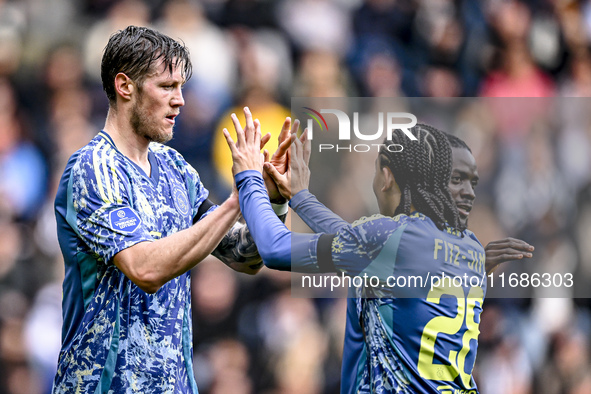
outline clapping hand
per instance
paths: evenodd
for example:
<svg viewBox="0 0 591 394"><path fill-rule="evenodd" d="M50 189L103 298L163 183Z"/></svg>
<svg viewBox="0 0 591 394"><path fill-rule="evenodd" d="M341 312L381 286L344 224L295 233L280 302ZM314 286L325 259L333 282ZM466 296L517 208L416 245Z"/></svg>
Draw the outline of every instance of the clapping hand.
<svg viewBox="0 0 591 394"><path fill-rule="evenodd" d="M233 176L243 171L250 170L255 170L262 173L264 156L261 152L262 145L271 138L269 133L262 140L261 135L261 126L258 119L253 120L252 115L248 107L244 107L244 112L246 123L245 128L243 129L236 115L232 113L231 117L237 136L236 142L234 142L227 129L222 130L232 154L233 164L232 168Z"/></svg>
<svg viewBox="0 0 591 394"><path fill-rule="evenodd" d="M516 260L520 260L524 258L531 258L533 255L534 247L522 240L509 237L501 240L491 242L485 247L486 259L485 267L487 274L492 272L501 264L508 261Z"/></svg>
<svg viewBox="0 0 591 394"><path fill-rule="evenodd" d="M267 150L264 151L264 161L269 163L282 175L286 173L289 163L289 149L294 139L291 137L296 135L299 128L300 123L297 119L292 123L291 118L287 117L285 120L278 138L278 148L269 160L269 155ZM268 173L267 171L263 171L263 176L270 200L272 203L281 204L286 202L286 199L281 195L275 182Z"/></svg>
<svg viewBox="0 0 591 394"><path fill-rule="evenodd" d="M310 171L308 165L311 152L311 142L307 137L307 128L302 134L299 140L293 133L290 138L291 150L286 154L288 165L286 171L282 174L271 162L264 162L264 171L272 178L282 196L288 200L299 191L308 188L310 176Z"/></svg>

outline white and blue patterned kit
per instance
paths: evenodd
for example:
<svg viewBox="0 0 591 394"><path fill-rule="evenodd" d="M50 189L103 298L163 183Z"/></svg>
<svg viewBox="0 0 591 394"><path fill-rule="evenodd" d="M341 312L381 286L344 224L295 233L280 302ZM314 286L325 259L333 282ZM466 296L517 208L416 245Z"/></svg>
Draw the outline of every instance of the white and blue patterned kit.
<svg viewBox="0 0 591 394"><path fill-rule="evenodd" d="M316 234L290 232L274 215L266 195L263 179L258 171L246 170L235 176L242 213L258 246L258 250L266 266L275 269L307 273L335 272L343 278L350 278L341 385L341 394L371 393L376 394L408 393L458 394L479 394L472 375L477 351L480 317L486 292L485 250L470 230L460 232L449 227L440 230L430 218L418 212L390 217L379 215L362 218L350 225L328 209L306 190L299 191L290 201L291 206Z"/></svg>
<svg viewBox="0 0 591 394"><path fill-rule="evenodd" d="M477 349L480 317L486 286L484 267L484 249L471 231L465 230L463 234L452 231L440 231L426 215L414 212L411 216L400 215L393 218L377 215L357 221L353 225L341 227L332 243L332 255L335 266L351 275L361 276L366 273L378 276L383 287L357 287L348 300L347 323L343 359L343 370L341 393L449 393L478 394L472 375ZM454 282L437 280L444 277L459 279ZM386 285L386 277L400 279ZM405 287L395 287L392 283L405 284Z"/></svg>
<svg viewBox="0 0 591 394"><path fill-rule="evenodd" d="M111 138L101 131L92 141L70 158L60 183L56 199L56 212L59 239L65 261L62 346L54 388L55 393L197 393L192 364L192 332L190 302L190 271L170 281L153 294L147 294L138 287L113 264L112 259L117 253L140 242L151 241L168 236L191 226L200 206L207 198L208 192L200 182L197 172L175 151L161 144L151 143L148 156L152 168L150 176L117 150Z"/></svg>

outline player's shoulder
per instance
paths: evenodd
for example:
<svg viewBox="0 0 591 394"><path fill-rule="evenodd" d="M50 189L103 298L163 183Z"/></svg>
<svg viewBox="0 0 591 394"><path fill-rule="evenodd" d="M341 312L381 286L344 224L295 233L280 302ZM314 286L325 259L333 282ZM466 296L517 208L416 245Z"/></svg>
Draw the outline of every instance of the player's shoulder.
<svg viewBox="0 0 591 394"><path fill-rule="evenodd" d="M354 221L351 225L353 228L360 227L368 225L378 225L383 224L389 222L392 218L379 214L373 214L375 215L368 216L364 216Z"/></svg>
<svg viewBox="0 0 591 394"><path fill-rule="evenodd" d="M467 229L463 231L464 238L468 241L477 244L480 248L484 249L484 247L475 234L470 230Z"/></svg>
<svg viewBox="0 0 591 394"><path fill-rule="evenodd" d="M86 167L89 167L105 165L109 165L108 159L113 157L116 150L112 143L106 139L99 133L90 141L84 146L71 155L66 166L66 172L73 169L82 169Z"/></svg>
<svg viewBox="0 0 591 394"><path fill-rule="evenodd" d="M357 220L350 225L342 227L339 231L333 245L333 251L335 244L339 250L363 250L367 252L371 259L375 258L375 253L378 253L396 233L400 238L405 234L408 223L421 218L404 215L398 215L393 217L380 214L376 214L371 216L363 217Z"/></svg>
<svg viewBox="0 0 591 394"><path fill-rule="evenodd" d="M150 142L149 148L155 155L167 157L179 160L184 160L183 156L179 152L173 148L167 145L161 143L155 142Z"/></svg>
<svg viewBox="0 0 591 394"><path fill-rule="evenodd" d="M442 228L438 227L432 219L424 214L416 211L407 216L402 214L395 217L393 219L407 226L404 227L410 231L417 232L426 236L441 236L444 234L449 237L460 239L466 237L466 233L450 226L445 226Z"/></svg>
<svg viewBox="0 0 591 394"><path fill-rule="evenodd" d="M173 148L163 144L155 142L151 142L149 146L150 151L158 158L159 158L161 162L165 162L169 165L173 165L181 169L185 168L189 165L182 155L178 151Z"/></svg>
<svg viewBox="0 0 591 394"><path fill-rule="evenodd" d="M366 228L373 227L377 229L389 229L402 227L402 226L412 222L424 220L424 215L420 214L412 214L410 215L400 214L393 217L380 214L375 214L370 216L365 216L353 222L351 226L354 228L362 227Z"/></svg>
<svg viewBox="0 0 591 394"><path fill-rule="evenodd" d="M80 157L86 157L94 153L99 154L109 154L110 152L115 150L114 144L110 138L106 138L104 132L99 132L84 146L77 151Z"/></svg>
<svg viewBox="0 0 591 394"><path fill-rule="evenodd" d="M369 216L365 216L353 222L353 227L354 227L369 223L376 224L403 225L404 224L424 221L429 218L419 212L415 212L410 215L400 214L392 217L390 216L386 216L382 214L376 214Z"/></svg>

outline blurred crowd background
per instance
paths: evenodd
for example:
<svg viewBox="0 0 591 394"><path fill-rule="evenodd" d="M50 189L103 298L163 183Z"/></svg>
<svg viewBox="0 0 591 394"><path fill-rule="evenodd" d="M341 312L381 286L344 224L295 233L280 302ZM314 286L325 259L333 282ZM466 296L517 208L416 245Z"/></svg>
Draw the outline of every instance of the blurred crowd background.
<svg viewBox="0 0 591 394"><path fill-rule="evenodd" d="M230 163L220 130L228 124L228 114L248 104L266 129L276 135L290 110L290 97L569 97L559 101L503 99L487 106L476 105L458 115L450 101L443 99L426 120L466 139L474 151L481 177L476 206L471 215L470 227L484 243L510 235L523 238L537 248L533 260L504 267L508 272L546 267L573 273L588 284L591 271L591 98L591 35L591 1L557 0L276 0L0 0L0 393L49 393L60 346L63 263L57 242L53 206L56 184L70 155L89 141L103 126L107 107L99 76L101 53L111 33L130 24L151 26L185 42L192 54L194 74L184 89L186 105L178 119L172 143L199 172L214 201L220 202L228 195ZM311 299L290 297L290 275L265 269L255 277L240 276L215 260L206 260L193 271L195 372L201 394L338 393L343 338L345 301L341 299ZM543 293L508 294L516 298L491 298L485 302L475 376L482 394L591 394L591 303L588 294L569 288L561 298L545 298ZM345 175L327 183L320 197L349 221L371 212L371 205L352 203L358 195L339 191L350 179ZM373 170L346 159L338 163L342 173L373 177Z"/></svg>

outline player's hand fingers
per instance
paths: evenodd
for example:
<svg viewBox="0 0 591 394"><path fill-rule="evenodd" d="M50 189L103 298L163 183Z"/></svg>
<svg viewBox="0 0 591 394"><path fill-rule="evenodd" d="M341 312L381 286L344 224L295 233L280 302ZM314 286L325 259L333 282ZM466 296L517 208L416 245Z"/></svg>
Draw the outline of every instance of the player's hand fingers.
<svg viewBox="0 0 591 394"><path fill-rule="evenodd" d="M488 247L484 250L488 253L494 254L498 255L504 253L518 253L529 252L529 250L521 247L499 246L495 247Z"/></svg>
<svg viewBox="0 0 591 394"><path fill-rule="evenodd" d="M306 128L302 134L300 138L300 140L303 144L303 156L304 162L307 166L309 163L310 158L311 154L311 141L308 137L308 129Z"/></svg>
<svg viewBox="0 0 591 394"><path fill-rule="evenodd" d="M231 119L234 125L235 131L236 129L237 139L236 144L239 146L244 146L245 142L245 138L244 131L241 126L239 121L238 118L235 113L231 113Z"/></svg>
<svg viewBox="0 0 591 394"><path fill-rule="evenodd" d="M278 143L279 145L287 139L289 138L290 131L291 125L291 118L287 116L282 126L281 132L280 133L278 137Z"/></svg>
<svg viewBox="0 0 591 394"><path fill-rule="evenodd" d="M506 255L521 255L524 257L530 258L534 255L533 254L529 252L525 252L521 250L513 248L502 248L504 249L496 250L487 250L486 253L487 258L494 257L495 257Z"/></svg>
<svg viewBox="0 0 591 394"><path fill-rule="evenodd" d="M502 263L514 260L519 260L523 258L524 257L523 254L512 254L506 253L508 254L503 254L499 256L495 257L498 262L497 264L501 264Z"/></svg>
<svg viewBox="0 0 591 394"><path fill-rule="evenodd" d="M261 137L260 148L261 149L263 149L266 144L268 143L271 138L271 133L266 133L265 135Z"/></svg>
<svg viewBox="0 0 591 394"><path fill-rule="evenodd" d="M246 122L245 131L245 139L247 142L254 138L255 128L254 122L249 108L245 106L243 110L244 112Z"/></svg>
<svg viewBox="0 0 591 394"><path fill-rule="evenodd" d="M293 160L298 162L298 164L303 160L302 157L302 146L301 142L298 138L294 138L292 144L292 158Z"/></svg>
<svg viewBox="0 0 591 394"><path fill-rule="evenodd" d="M289 133L287 135L288 138L284 139L280 144L277 151L277 156L280 156L284 154L288 151L290 147L293 142L294 138L292 138L293 134Z"/></svg>
<svg viewBox="0 0 591 394"><path fill-rule="evenodd" d="M267 149L264 149L263 153L264 157L264 162L268 162L269 160L269 153Z"/></svg>
<svg viewBox="0 0 591 394"><path fill-rule="evenodd" d="M523 253L531 254L534 250L533 246L529 245L518 244L514 244L510 243L505 243L493 245L489 244L486 246L485 251L487 253L500 254L506 251L512 252Z"/></svg>
<svg viewBox="0 0 591 394"><path fill-rule="evenodd" d="M534 250L534 247L526 242L521 240L510 238L509 238L500 243L500 244L505 246L508 247L516 248L526 250Z"/></svg>
<svg viewBox="0 0 591 394"><path fill-rule="evenodd" d="M254 129L254 133L253 137L254 137L253 141L253 145L259 149L260 152L261 140L261 125L259 120L255 119L253 122Z"/></svg>
<svg viewBox="0 0 591 394"><path fill-rule="evenodd" d="M286 156L286 162L288 166L290 165L291 161L292 153L292 149L288 149L287 149L285 154ZM296 136L292 134L290 138L290 148L293 146L293 142L296 137Z"/></svg>
<svg viewBox="0 0 591 394"><path fill-rule="evenodd" d="M275 183L279 183L282 179L282 176L272 164L267 162L268 163L265 163L263 167L266 173L272 178Z"/></svg>
<svg viewBox="0 0 591 394"><path fill-rule="evenodd" d="M234 142L227 129L225 128L224 127L223 132L224 136L231 151L233 157L235 156L236 148L235 142Z"/></svg>
<svg viewBox="0 0 591 394"><path fill-rule="evenodd" d="M293 121L292 129L291 130L291 134L297 135L299 129L300 123L299 119L297 119Z"/></svg>
<svg viewBox="0 0 591 394"><path fill-rule="evenodd" d="M526 251L532 251L535 249L533 246L522 240L510 237L507 238L490 242L487 246L487 248L494 248L498 249L505 248L514 248Z"/></svg>

